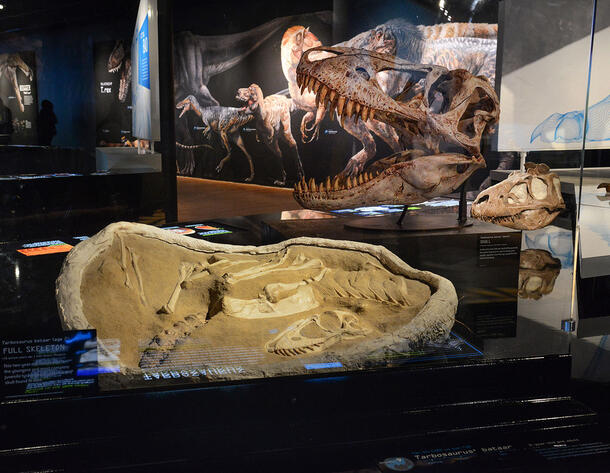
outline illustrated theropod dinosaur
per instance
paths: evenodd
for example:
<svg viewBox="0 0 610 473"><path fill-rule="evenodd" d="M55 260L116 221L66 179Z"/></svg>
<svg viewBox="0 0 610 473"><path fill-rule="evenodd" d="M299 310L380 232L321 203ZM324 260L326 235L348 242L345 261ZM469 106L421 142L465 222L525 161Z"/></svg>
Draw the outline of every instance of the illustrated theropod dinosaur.
<svg viewBox="0 0 610 473"><path fill-rule="evenodd" d="M238 146L248 159L250 171L249 177L245 179L246 183L252 181L254 177L254 167L252 158L246 149L240 134L240 127L251 121L255 117L244 108L227 107L217 106L202 107L194 96L190 95L176 105L176 109L181 110L179 117L181 117L188 111L192 111L199 116L205 127L203 131L204 137L208 135L211 130L219 135L225 148L227 153L219 163L216 168L216 172L220 173L224 166L231 157L231 142Z"/></svg>
<svg viewBox="0 0 610 473"><path fill-rule="evenodd" d="M213 97L207 86L212 77L222 73L233 67L255 50L274 33L289 23L293 17L281 17L270 21L250 30L234 34L205 36L195 35L190 32L181 32L176 35L174 43L174 52L175 58L174 75L175 98L193 95L202 106L219 105L218 101Z"/></svg>
<svg viewBox="0 0 610 473"><path fill-rule="evenodd" d="M24 106L17 79L17 69L20 69L30 81L33 79L33 73L29 66L23 61L19 54L0 54L0 78L4 75L8 78L12 86L17 99L20 111L24 113Z"/></svg>
<svg viewBox="0 0 610 473"><path fill-rule="evenodd" d="M297 167L298 179L305 177L296 142L292 136L290 111L292 107L291 100L281 95L272 95L264 97L261 89L257 84L253 84L248 87L238 89L236 99L246 103L246 108L254 115L258 141L263 141L280 161L282 178L273 182L277 185L284 185L286 181L286 172L282 160L282 153L279 146L280 138L289 146L294 156Z"/></svg>

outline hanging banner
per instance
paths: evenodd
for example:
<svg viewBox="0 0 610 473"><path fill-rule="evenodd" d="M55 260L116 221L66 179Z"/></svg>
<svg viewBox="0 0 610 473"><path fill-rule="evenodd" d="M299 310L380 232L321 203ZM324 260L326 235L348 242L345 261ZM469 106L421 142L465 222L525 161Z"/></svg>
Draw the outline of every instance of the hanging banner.
<svg viewBox="0 0 610 473"><path fill-rule="evenodd" d="M7 144L37 144L39 140L37 123L38 115L37 103L38 105L36 75L36 60L34 51L21 51L16 53L0 54L0 136L0 143ZM55 127L54 123L50 124L45 122L46 127Z"/></svg>
<svg viewBox="0 0 610 473"><path fill-rule="evenodd" d="M141 0L139 6L132 44L132 54L133 62L132 77L134 78L132 115L133 119L133 135L138 138L154 141L160 141L159 91L158 78L158 41L157 0Z"/></svg>
<svg viewBox="0 0 610 473"><path fill-rule="evenodd" d="M132 64L129 41L119 40L94 43L95 78L96 142L96 146L128 146L132 139L132 76L131 72Z"/></svg>

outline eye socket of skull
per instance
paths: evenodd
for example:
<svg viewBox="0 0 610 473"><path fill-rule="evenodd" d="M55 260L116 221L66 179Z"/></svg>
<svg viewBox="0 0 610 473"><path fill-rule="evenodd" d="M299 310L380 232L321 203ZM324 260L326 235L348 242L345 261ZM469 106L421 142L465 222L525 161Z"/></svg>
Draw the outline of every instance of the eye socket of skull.
<svg viewBox="0 0 610 473"><path fill-rule="evenodd" d="M507 202L510 204L520 204L526 202L528 199L527 183L523 182L518 184L517 184L511 189L508 197L507 198Z"/></svg>
<svg viewBox="0 0 610 473"><path fill-rule="evenodd" d="M462 174L468 170L469 165L466 163L461 163L456 165L456 171L458 174Z"/></svg>
<svg viewBox="0 0 610 473"><path fill-rule="evenodd" d="M370 75L368 71L365 68L361 67L357 67L355 70L357 74L358 74L361 76L366 80L370 80Z"/></svg>

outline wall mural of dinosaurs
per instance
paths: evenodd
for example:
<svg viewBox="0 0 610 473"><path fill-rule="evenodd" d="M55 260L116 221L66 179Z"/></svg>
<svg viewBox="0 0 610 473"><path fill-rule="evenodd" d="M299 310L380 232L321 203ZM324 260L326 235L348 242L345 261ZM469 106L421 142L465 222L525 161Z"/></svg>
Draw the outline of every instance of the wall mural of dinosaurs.
<svg viewBox="0 0 610 473"><path fill-rule="evenodd" d="M317 94L297 83L296 68L304 53L312 48L332 44L332 11L313 14L279 18L239 34L216 36L198 36L188 32L178 34L175 46L175 98L178 105L191 95L200 107L217 106L236 106L235 100L245 103L244 113L256 115L252 122L235 130L245 146L232 165L233 173L228 175L226 166L219 164L226 146L210 134L202 135L200 123L196 115L180 113L176 123L178 169L180 174L280 185L293 184L301 180L303 175L324 176L337 174L343 178L360 175L371 161L379 158L378 149L385 155L400 153L406 149L398 129L378 118L358 120L344 114L337 115L336 100L330 100L327 110L324 94ZM497 24L453 23L426 26L413 24L403 18L394 18L358 34L335 46L362 49L395 56L412 64L435 64L450 70L461 68L476 76L483 76L493 85L495 74ZM381 71L374 76L381 90L390 97L396 98L407 86L411 76L407 71ZM325 50L317 50L309 56L313 61L333 56ZM245 173L244 156L251 172ZM249 93L255 84L258 90Z"/></svg>

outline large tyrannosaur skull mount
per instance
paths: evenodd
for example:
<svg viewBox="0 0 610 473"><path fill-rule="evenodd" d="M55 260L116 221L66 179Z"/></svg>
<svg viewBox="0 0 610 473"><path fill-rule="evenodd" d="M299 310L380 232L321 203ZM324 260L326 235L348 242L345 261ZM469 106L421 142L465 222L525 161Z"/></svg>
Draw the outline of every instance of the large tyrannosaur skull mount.
<svg viewBox="0 0 610 473"><path fill-rule="evenodd" d="M416 203L454 191L477 169L486 166L480 151L481 137L487 132L492 132L500 114L497 95L486 78L474 76L465 70L449 70L441 66L413 64L392 55L345 47L316 47L304 53L297 68L297 82L303 91L307 89L315 94L318 107L329 112L331 119L336 113L341 123L373 120L388 124L397 131L403 151L364 169L365 163L361 163L356 175L328 177L318 184L313 178L308 181L304 179L295 186L295 199L304 207L325 210L373 204L405 204ZM379 85L376 74L390 70L402 75L404 84L400 93L394 97L388 96ZM320 51L331 53L335 56L313 61L308 56Z"/></svg>
<svg viewBox="0 0 610 473"><path fill-rule="evenodd" d="M542 228L550 224L566 206L561 195L560 180L556 174L549 172L548 165L542 164L525 163L526 171L516 171L511 173L507 179L481 192L472 204L471 215L476 218L514 229L531 230Z"/></svg>

